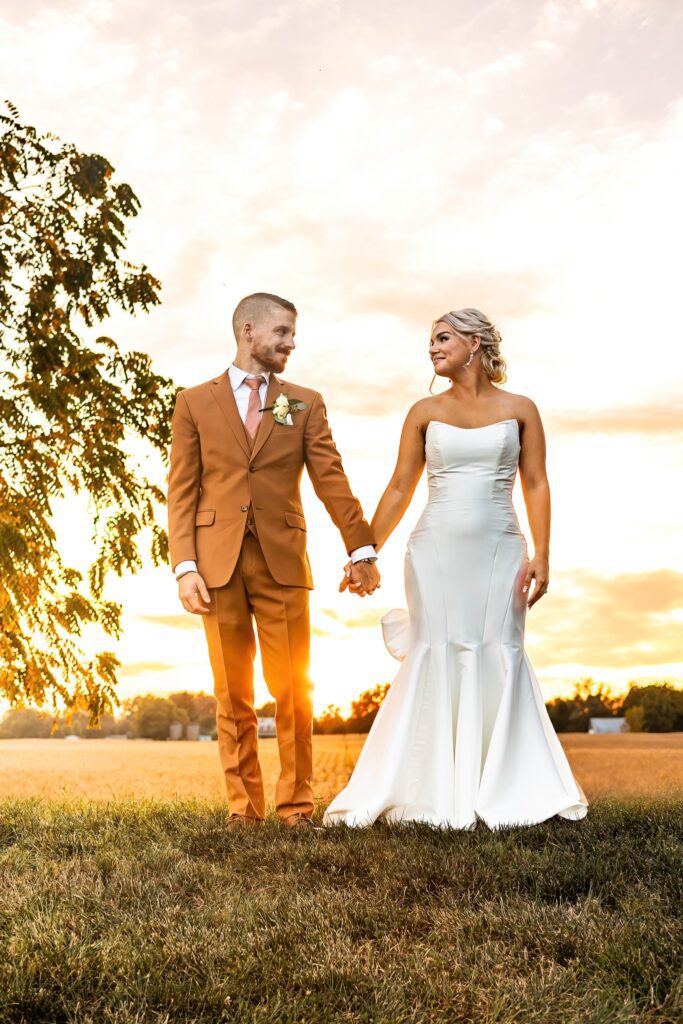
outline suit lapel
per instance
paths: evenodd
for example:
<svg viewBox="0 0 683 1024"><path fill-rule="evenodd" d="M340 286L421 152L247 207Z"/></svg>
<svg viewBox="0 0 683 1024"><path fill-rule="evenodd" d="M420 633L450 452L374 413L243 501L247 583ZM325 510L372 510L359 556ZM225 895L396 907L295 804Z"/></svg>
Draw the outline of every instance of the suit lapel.
<svg viewBox="0 0 683 1024"><path fill-rule="evenodd" d="M272 411L263 413L251 453L250 461L252 461L269 438L275 424L275 419ZM283 390L282 386L283 382L273 374L271 374L264 408L272 406L275 400Z"/></svg>
<svg viewBox="0 0 683 1024"><path fill-rule="evenodd" d="M246 456L250 457L250 447L245 428L238 411L228 372L227 370L221 375L212 381L212 394L221 409L239 444Z"/></svg>

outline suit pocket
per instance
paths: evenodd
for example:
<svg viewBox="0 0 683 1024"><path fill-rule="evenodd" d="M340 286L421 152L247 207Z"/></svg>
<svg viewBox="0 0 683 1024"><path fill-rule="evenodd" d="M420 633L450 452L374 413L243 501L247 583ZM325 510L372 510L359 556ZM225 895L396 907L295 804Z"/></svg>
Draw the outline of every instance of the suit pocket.
<svg viewBox="0 0 683 1024"><path fill-rule="evenodd" d="M195 526L208 526L213 524L215 519L215 510L211 509L205 509L203 510L197 510L195 517Z"/></svg>
<svg viewBox="0 0 683 1024"><path fill-rule="evenodd" d="M303 515L293 512L285 512L285 519L288 525L291 527L297 528L303 531L306 531L306 523Z"/></svg>
<svg viewBox="0 0 683 1024"><path fill-rule="evenodd" d="M280 440L290 443L293 441L301 442L303 435L303 430L296 422L292 425L281 425L276 422L273 430L269 438L269 443Z"/></svg>

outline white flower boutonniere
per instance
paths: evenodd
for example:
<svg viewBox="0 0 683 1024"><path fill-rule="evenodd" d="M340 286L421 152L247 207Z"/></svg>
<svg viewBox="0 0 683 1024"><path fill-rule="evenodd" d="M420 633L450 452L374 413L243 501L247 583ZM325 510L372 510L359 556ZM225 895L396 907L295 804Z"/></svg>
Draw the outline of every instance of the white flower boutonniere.
<svg viewBox="0 0 683 1024"><path fill-rule="evenodd" d="M272 406L263 408L260 412L272 411L275 421L282 425L294 425L290 414L305 410L307 407L305 403L297 400L291 400L286 394L282 393L277 398Z"/></svg>

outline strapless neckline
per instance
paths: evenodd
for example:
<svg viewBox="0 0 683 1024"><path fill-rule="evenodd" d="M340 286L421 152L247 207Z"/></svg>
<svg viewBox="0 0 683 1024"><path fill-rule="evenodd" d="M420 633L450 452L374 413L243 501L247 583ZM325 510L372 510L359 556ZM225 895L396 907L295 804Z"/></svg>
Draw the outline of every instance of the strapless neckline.
<svg viewBox="0 0 683 1024"><path fill-rule="evenodd" d="M449 427L453 429L466 431L473 430L482 430L500 424L511 422L516 422L519 431L519 424L517 418L508 418L476 427L463 427L456 425L433 419L429 420L426 430L433 424L438 424Z"/></svg>

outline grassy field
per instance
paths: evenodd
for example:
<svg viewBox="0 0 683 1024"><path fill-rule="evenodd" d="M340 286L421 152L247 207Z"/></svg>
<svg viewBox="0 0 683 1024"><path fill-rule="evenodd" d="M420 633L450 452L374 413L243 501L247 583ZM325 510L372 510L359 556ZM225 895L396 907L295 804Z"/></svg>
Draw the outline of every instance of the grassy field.
<svg viewBox="0 0 683 1024"><path fill-rule="evenodd" d="M0 1021L34 1024L188 1024L232 1022L255 1024L410 1024L672 1024L682 1019L681 948L681 833L683 800L618 802L602 798L580 824L557 819L531 829L512 828L494 834L481 825L469 834L406 826L355 831L342 827L305 834L286 832L272 819L262 830L235 833L225 830L225 806L188 802L161 803L6 801L0 805Z"/></svg>
<svg viewBox="0 0 683 1024"><path fill-rule="evenodd" d="M224 789L216 743L204 743L103 740L63 741L65 740L0 740L0 792L3 796L57 799L167 799L176 798L223 799ZM590 799L602 796L632 796L683 793L683 733L663 734L628 734L606 735L564 734L560 737L574 772ZM315 793L325 803L345 785L362 745L364 736L314 736ZM279 767L276 741L270 738L259 743L267 794L272 794Z"/></svg>
<svg viewBox="0 0 683 1024"><path fill-rule="evenodd" d="M285 832L272 817L263 829L236 834L225 829L226 810L216 744L40 740L0 741L0 999L0 1024L368 1024L677 1024L683 1019L681 888L683 801L683 736L590 736L574 734L561 739L591 804L587 819L490 832L481 822L473 832L441 831L422 826L327 829L305 834ZM315 737L317 818L330 795L345 783L364 737ZM269 739L260 745L269 788L277 774L277 744Z"/></svg>

